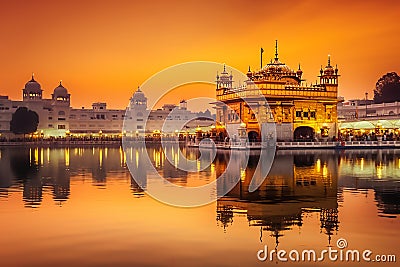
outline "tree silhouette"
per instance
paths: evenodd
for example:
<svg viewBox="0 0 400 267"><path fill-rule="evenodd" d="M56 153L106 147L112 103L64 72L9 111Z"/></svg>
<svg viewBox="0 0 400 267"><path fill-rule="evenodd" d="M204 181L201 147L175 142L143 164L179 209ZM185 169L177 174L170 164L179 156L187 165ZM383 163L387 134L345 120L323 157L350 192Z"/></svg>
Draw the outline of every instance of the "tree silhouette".
<svg viewBox="0 0 400 267"><path fill-rule="evenodd" d="M39 121L39 117L37 113L25 107L19 107L16 111L12 116L12 119L10 123L10 130L15 134L28 134L36 132L37 130L38 125Z"/></svg>
<svg viewBox="0 0 400 267"><path fill-rule="evenodd" d="M391 72L384 75L378 80L376 84L376 88L374 90L374 103L391 102L400 101L400 79L399 75L395 72Z"/></svg>

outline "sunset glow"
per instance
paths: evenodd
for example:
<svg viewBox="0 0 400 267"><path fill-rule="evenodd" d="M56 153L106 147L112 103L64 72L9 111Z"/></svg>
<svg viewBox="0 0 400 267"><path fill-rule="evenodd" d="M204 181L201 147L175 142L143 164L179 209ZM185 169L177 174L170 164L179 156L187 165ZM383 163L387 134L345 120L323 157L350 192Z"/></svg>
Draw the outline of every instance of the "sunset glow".
<svg viewBox="0 0 400 267"><path fill-rule="evenodd" d="M275 38L279 40L279 58L294 70L300 62L307 82L315 82L321 65L326 66L328 53L338 66L341 76L338 93L346 98L363 98L366 91L371 97L375 83L381 75L391 71L399 71L399 50L398 17L400 6L399 1L336 1L328 4L317 1L164 1L70 1L66 2L52 1L10 1L2 3L0 10L2 40L0 44L2 55L0 77L0 95L7 95L14 99L21 99L21 90L33 71L44 90L44 96L48 97L61 79L71 94L71 102L74 107L87 106L96 101L106 101L112 108L124 108L135 89L153 74L169 66L187 61L204 60L225 63L246 73L249 64L253 70L260 67L260 46L264 49L264 64L274 57ZM211 97L215 97L213 90L205 90Z"/></svg>

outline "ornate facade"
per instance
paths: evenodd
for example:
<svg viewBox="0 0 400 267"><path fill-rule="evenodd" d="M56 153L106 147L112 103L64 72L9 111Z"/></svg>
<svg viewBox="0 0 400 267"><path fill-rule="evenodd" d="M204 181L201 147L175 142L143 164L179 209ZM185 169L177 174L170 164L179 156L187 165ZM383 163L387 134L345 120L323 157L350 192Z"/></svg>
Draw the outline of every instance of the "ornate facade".
<svg viewBox="0 0 400 267"><path fill-rule="evenodd" d="M279 60L277 42L276 45L275 58L258 71L251 71L250 66L247 75L247 80L237 87L233 87L233 76L227 72L225 67L221 74L217 75L216 88L217 100L225 105L217 105L217 121L229 128L239 128L243 121L250 141L255 140L260 140L261 134L260 123L271 121L276 123L277 140L306 140L330 138L337 136L337 130L338 76L338 68L331 65L330 55L326 67L320 69L319 83L307 84L302 78L303 73L300 66L296 72ZM260 102L260 91L268 103L269 108Z"/></svg>

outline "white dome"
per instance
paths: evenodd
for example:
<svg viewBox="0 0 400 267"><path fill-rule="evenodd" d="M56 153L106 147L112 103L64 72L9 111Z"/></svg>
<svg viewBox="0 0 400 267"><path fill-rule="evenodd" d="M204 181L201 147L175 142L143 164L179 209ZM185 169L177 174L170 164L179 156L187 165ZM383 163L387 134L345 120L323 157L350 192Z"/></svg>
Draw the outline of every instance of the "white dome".
<svg viewBox="0 0 400 267"><path fill-rule="evenodd" d="M32 74L32 79L25 84L25 86L24 90L30 93L41 93L42 91L41 86L36 80L35 82L34 78Z"/></svg>
<svg viewBox="0 0 400 267"><path fill-rule="evenodd" d="M55 98L62 97L68 97L68 93L67 89L63 86L61 82L60 82L59 86L55 88L53 94Z"/></svg>

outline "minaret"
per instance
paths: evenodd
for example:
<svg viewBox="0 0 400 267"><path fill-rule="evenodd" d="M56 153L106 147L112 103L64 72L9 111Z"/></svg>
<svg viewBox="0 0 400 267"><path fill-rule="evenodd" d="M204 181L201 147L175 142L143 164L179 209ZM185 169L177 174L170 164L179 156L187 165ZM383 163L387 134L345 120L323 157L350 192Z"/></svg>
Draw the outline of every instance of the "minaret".
<svg viewBox="0 0 400 267"><path fill-rule="evenodd" d="M323 70L321 64L320 74L319 79L320 77L320 84L327 86L334 86L337 90L338 81L338 77L341 75L338 75L338 70L337 66L336 66L335 70L331 64L331 58L329 54L328 57L327 65Z"/></svg>
<svg viewBox="0 0 400 267"><path fill-rule="evenodd" d="M298 70L296 72L297 76L301 81L301 79L303 72L301 69L301 66L299 62Z"/></svg>
<svg viewBox="0 0 400 267"><path fill-rule="evenodd" d="M250 66L249 66L247 74L246 74L249 79L250 80L251 80L252 74Z"/></svg>
<svg viewBox="0 0 400 267"><path fill-rule="evenodd" d="M216 80L217 85L217 89L223 89L221 88L227 89L231 89L233 84L233 76L231 72L230 76L226 69L226 65L224 63L223 67L223 71L218 77L218 73L217 76L217 82Z"/></svg>
<svg viewBox="0 0 400 267"><path fill-rule="evenodd" d="M130 102L131 102L130 105L131 109L142 110L146 110L147 108L147 98L143 92L141 90L139 86L138 87L136 91L133 95Z"/></svg>

